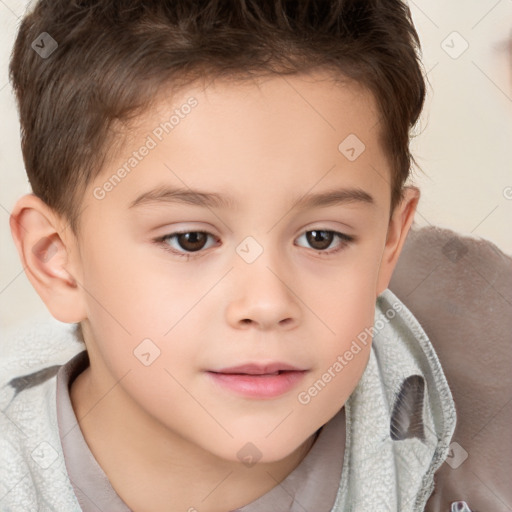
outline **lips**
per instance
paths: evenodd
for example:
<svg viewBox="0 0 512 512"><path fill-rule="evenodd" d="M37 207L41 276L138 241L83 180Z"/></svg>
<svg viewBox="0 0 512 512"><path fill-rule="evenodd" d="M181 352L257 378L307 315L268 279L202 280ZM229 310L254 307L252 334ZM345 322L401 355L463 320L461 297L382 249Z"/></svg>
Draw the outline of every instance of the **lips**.
<svg viewBox="0 0 512 512"><path fill-rule="evenodd" d="M284 363L277 362L268 364L258 364L252 363L231 367L208 371L207 374L215 384L225 391L249 398L266 399L275 398L293 389L302 379L308 370L303 369Z"/></svg>
<svg viewBox="0 0 512 512"><path fill-rule="evenodd" d="M215 373L232 374L261 375L276 375L281 372L286 371L305 371L302 369L288 364L286 363L277 362L263 365L252 363L216 370L210 370Z"/></svg>

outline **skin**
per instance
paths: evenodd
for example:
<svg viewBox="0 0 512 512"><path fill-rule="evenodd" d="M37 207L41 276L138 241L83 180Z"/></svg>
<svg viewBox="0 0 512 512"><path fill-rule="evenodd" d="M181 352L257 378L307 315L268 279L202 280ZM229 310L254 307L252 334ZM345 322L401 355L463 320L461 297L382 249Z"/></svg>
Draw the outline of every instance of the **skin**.
<svg viewBox="0 0 512 512"><path fill-rule="evenodd" d="M373 325L376 297L387 288L418 204L420 190L410 186L390 219L391 169L378 139L378 113L373 96L354 83L334 83L326 71L284 78L278 76L236 84L219 80L205 88L198 85L157 102L157 107L140 117L126 144L88 188L83 198L79 234L73 234L67 222L32 194L20 198L11 215L11 229L28 277L54 317L65 322L81 322L91 365L71 384L71 401L88 445L121 498L135 511L197 510L211 512L231 510L249 503L279 484L300 462L312 445L314 433L341 409L367 366L370 343L305 406L297 396L318 380L364 329ZM293 390L270 400L244 397L215 385L205 371L250 362L268 363L276 360L309 370ZM199 104L101 200L93 193L142 145L151 131L193 95ZM236 203L232 209L159 201L128 207L140 194L162 184L226 194ZM374 204L356 201L300 210L294 206L298 197L344 187L358 187L373 196ZM210 232L196 253L184 237L157 243L154 239L180 230ZM350 134L356 134L367 148L352 162L337 147ZM161 353L148 367L134 356L134 350L148 337ZM263 251L252 263L245 262L236 249L250 235ZM236 455L250 441L262 453L258 463L248 468ZM333 231L355 237L350 243L333 236L323 243L305 235L316 229L327 235ZM189 254L182 258L168 249Z"/></svg>

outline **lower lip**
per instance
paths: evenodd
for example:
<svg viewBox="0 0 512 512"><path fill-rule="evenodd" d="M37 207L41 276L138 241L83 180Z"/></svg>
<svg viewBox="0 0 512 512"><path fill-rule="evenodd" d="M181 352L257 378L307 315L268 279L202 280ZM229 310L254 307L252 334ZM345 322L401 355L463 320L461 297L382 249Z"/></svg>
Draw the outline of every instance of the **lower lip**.
<svg viewBox="0 0 512 512"><path fill-rule="evenodd" d="M207 372L214 381L221 386L231 391L244 396L255 398L273 398L281 395L293 389L304 377L306 371L285 371L276 375L259 375L237 374L231 374Z"/></svg>

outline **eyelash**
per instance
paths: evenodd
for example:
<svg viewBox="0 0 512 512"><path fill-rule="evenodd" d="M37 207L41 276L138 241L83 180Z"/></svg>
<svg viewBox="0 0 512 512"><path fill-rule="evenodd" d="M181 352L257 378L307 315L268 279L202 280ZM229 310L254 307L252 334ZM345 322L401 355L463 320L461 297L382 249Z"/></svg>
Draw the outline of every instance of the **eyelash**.
<svg viewBox="0 0 512 512"><path fill-rule="evenodd" d="M202 254L203 250L188 252L182 252L171 249L167 241L182 234L199 233L212 236L215 236L205 231L192 231L186 230L175 232L153 239L153 241L159 245L165 250L176 256L189 259L203 255ZM321 250L311 249L322 255L327 256L338 253L345 249L349 245L357 239L352 236L332 230L316 228L304 232L300 236L314 231L319 232L331 233L338 237L341 243L337 249L331 250Z"/></svg>

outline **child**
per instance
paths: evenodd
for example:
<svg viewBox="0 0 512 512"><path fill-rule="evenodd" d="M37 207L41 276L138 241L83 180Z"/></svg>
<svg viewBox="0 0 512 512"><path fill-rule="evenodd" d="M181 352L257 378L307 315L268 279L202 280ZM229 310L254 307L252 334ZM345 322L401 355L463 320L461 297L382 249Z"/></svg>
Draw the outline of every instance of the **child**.
<svg viewBox="0 0 512 512"><path fill-rule="evenodd" d="M455 407L439 361L418 321L387 288L413 219L420 190L405 184L410 170L409 131L420 115L426 90L416 50L420 45L407 6L399 0L289 2L283 1L40 1L22 21L9 69L19 105L24 162L34 192L19 199L10 217L13 237L28 277L55 319L75 325L85 348L62 366L52 361L20 371L4 363L2 387L0 505L1 511L42 510L72 511L202 512L423 510L434 486L433 475L446 457L455 425Z"/></svg>

